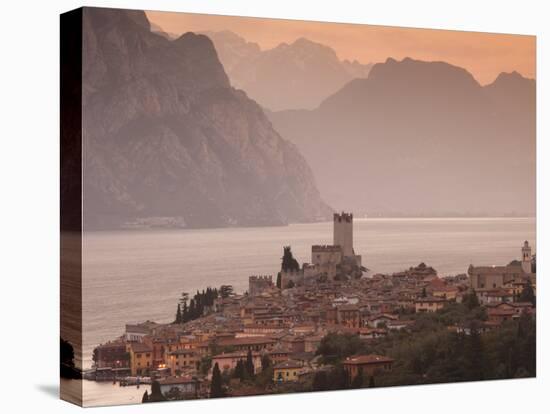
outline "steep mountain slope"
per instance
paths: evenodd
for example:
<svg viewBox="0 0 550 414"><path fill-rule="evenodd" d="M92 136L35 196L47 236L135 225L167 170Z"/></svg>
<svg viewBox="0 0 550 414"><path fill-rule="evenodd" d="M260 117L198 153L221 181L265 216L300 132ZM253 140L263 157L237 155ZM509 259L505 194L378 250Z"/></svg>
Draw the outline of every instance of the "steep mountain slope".
<svg viewBox="0 0 550 414"><path fill-rule="evenodd" d="M352 79L366 77L372 65L339 60L334 50L329 47L301 37L291 44L283 43L272 49L262 51L257 43L249 42L229 30L219 32L203 32L213 41L221 61L230 79L233 86L245 90L247 94L263 106L271 110L303 108L309 109L317 107L325 98L335 92Z"/></svg>
<svg viewBox="0 0 550 414"><path fill-rule="evenodd" d="M516 74L502 74L493 84L483 87L464 69L441 62L423 62L407 58L399 62L392 59L373 67L367 79L353 80L312 111L287 111L268 113L276 129L297 144L312 167L325 199L335 208L349 208L370 213L430 215L463 214L533 214L535 210L535 83Z"/></svg>
<svg viewBox="0 0 550 414"><path fill-rule="evenodd" d="M277 225L297 221L310 221L325 217L331 211L321 200L309 167L294 145L285 140L275 131L259 106L242 92L232 88L210 40L206 36L187 33L172 41L150 31L149 22L143 12L108 9L86 8L84 12L83 97L84 169L84 224L87 229L117 228L133 225L159 225L197 227L210 227L240 225Z"/></svg>

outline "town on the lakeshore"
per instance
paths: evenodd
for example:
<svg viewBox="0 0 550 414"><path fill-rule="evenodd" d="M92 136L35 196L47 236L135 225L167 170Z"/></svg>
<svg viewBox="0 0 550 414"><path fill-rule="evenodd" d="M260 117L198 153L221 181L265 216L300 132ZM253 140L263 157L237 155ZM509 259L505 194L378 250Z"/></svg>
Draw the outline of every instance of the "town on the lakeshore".
<svg viewBox="0 0 550 414"><path fill-rule="evenodd" d="M364 257L355 253L353 242L353 214L333 214L333 245L312 245L311 261L300 265L289 246L284 247L280 271L277 275L251 275L247 292L235 292L231 286L209 287L192 295L185 292L178 303L174 303L175 318L173 323L146 322L126 325L124 333L120 337L96 347L93 353L93 368L84 373L85 378L98 381L112 381L129 386L151 383L151 389L143 394L143 402L337 389L535 376L534 347L536 299L536 261L528 241L518 242L518 258L500 266L470 265L462 275L441 275L425 262L393 274L381 274L366 270Z"/></svg>

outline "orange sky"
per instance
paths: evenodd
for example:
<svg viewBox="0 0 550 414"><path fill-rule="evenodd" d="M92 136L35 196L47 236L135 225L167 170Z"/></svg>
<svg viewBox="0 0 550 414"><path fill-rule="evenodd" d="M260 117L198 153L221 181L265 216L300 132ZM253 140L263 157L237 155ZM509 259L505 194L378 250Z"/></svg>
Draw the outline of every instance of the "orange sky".
<svg viewBox="0 0 550 414"><path fill-rule="evenodd" d="M179 34L189 31L211 31L230 30L250 41L258 43L262 49L271 48L283 42L291 43L298 38L303 37L332 47L341 59L357 60L363 63L384 61L388 56L400 60L405 57L429 61L440 60L466 68L482 85L492 82L500 72L510 72L516 70L526 77L535 78L535 67L536 45L535 36L498 34L420 29L410 29L385 26L327 23L273 19L267 19L168 12L148 11L147 15L150 21L162 27L165 32Z"/></svg>

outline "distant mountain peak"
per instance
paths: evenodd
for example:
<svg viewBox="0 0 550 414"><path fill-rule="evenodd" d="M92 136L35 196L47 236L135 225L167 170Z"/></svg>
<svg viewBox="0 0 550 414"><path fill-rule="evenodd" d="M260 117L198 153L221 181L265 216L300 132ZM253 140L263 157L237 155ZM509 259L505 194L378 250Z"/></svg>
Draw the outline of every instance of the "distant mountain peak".
<svg viewBox="0 0 550 414"><path fill-rule="evenodd" d="M333 48L302 36L291 42L283 42L270 49L263 50L255 43L249 42L237 34L229 31L203 32L212 39L222 63L234 86L243 90L265 108L272 110L308 108L315 108L328 96L335 92L353 78L365 78L371 68L372 64L362 64L356 60L352 62L340 60Z"/></svg>
<svg viewBox="0 0 550 414"><path fill-rule="evenodd" d="M441 61L426 61L414 59L410 57L406 57L399 61L390 57L383 63L378 63L373 66L369 74L369 80L374 81L378 81L408 83L412 81L419 82L426 84L447 84L450 86L476 88L480 86L471 73L464 68Z"/></svg>
<svg viewBox="0 0 550 414"><path fill-rule="evenodd" d="M534 79L532 79L525 77L520 73L514 70L515 71L509 72L502 72L500 73L492 84L507 83L513 82L516 83L534 83Z"/></svg>
<svg viewBox="0 0 550 414"><path fill-rule="evenodd" d="M143 23L144 13L122 13L108 9L86 8L83 17L84 34L83 51L83 133L86 147L83 177L84 206L83 217L85 229L105 229L133 227L164 226L209 227L274 225L323 219L329 217L330 209L321 199L309 166L294 146L276 132L260 107L243 92L232 88L211 39L203 34L188 32L171 41L152 31Z"/></svg>

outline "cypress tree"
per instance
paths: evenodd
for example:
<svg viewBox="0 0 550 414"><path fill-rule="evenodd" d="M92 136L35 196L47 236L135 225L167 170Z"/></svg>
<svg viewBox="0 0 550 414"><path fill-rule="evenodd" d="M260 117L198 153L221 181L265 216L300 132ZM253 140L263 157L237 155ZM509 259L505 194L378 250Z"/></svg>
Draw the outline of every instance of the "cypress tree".
<svg viewBox="0 0 550 414"><path fill-rule="evenodd" d="M244 364L242 360L239 360L236 365L234 372L233 377L236 378L240 379L242 381L245 379L246 375L245 368Z"/></svg>
<svg viewBox="0 0 550 414"><path fill-rule="evenodd" d="M254 376L254 366L252 354L252 352L249 348L247 355L246 363L245 367L247 375L251 378L255 377Z"/></svg>
<svg viewBox="0 0 550 414"><path fill-rule="evenodd" d="M142 399L142 403L146 403L149 402L149 398L148 391L146 390L143 395Z"/></svg>
<svg viewBox="0 0 550 414"><path fill-rule="evenodd" d="M264 354L261 360L262 372L266 371L271 365L271 361L268 354Z"/></svg>
<svg viewBox="0 0 550 414"><path fill-rule="evenodd" d="M148 402L156 402L165 401L166 399L162 393L161 390L160 385L158 381L153 381L151 385L151 393L148 398Z"/></svg>
<svg viewBox="0 0 550 414"><path fill-rule="evenodd" d="M181 310L180 304L178 303L176 315L175 319L175 323L178 324L182 323Z"/></svg>
<svg viewBox="0 0 550 414"><path fill-rule="evenodd" d="M222 382L221 373L217 362L214 366L212 376L210 394L210 398L217 398L224 397L225 393Z"/></svg>

